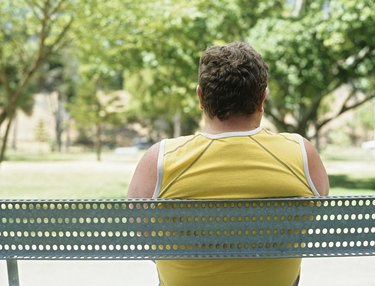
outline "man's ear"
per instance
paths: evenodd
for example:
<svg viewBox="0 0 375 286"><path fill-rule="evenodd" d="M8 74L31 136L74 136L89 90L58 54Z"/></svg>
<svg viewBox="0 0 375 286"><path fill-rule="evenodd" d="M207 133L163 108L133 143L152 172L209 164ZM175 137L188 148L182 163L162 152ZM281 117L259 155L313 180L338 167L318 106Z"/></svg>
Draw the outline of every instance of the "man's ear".
<svg viewBox="0 0 375 286"><path fill-rule="evenodd" d="M200 109L203 110L203 104L201 94L201 89L199 85L197 85L196 92L197 95L199 99Z"/></svg>
<svg viewBox="0 0 375 286"><path fill-rule="evenodd" d="M261 101L258 107L258 111L260 112L264 112L264 103L267 97L269 92L268 87L266 87L263 92L262 94Z"/></svg>

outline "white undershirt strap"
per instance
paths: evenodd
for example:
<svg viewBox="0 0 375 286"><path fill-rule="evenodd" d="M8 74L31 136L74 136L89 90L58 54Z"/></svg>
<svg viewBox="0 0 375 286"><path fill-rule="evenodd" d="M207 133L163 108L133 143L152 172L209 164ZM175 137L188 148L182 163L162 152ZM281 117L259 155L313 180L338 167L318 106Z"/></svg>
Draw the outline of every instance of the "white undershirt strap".
<svg viewBox="0 0 375 286"><path fill-rule="evenodd" d="M308 165L308 158L305 146L303 137L299 135L299 141L302 153L303 160L304 166L304 172L307 180L311 189L315 196L320 196L320 195L315 186L310 175L310 173Z"/></svg>
<svg viewBox="0 0 375 286"><path fill-rule="evenodd" d="M153 196L154 199L158 198L162 186L163 176L163 166L164 154L165 144L165 140L162 140L160 144L159 149L157 165L157 180Z"/></svg>

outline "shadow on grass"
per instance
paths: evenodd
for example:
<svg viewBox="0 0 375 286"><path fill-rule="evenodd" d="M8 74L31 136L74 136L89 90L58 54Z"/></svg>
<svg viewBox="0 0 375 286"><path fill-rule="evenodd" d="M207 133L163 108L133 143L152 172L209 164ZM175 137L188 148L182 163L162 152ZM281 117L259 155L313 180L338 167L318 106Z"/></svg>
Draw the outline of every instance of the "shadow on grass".
<svg viewBox="0 0 375 286"><path fill-rule="evenodd" d="M347 175L343 175L339 174L341 175L329 175L330 185L333 188L340 188L356 190L370 190L375 192L375 177L371 178L356 178L350 177Z"/></svg>

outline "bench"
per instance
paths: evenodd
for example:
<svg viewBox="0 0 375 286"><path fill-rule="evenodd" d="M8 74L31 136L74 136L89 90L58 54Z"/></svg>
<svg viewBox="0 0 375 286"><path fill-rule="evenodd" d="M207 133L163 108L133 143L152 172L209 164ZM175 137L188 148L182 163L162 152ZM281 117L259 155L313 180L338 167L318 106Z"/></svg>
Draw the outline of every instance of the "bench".
<svg viewBox="0 0 375 286"><path fill-rule="evenodd" d="M359 197L337 197L222 200L0 200L0 259L7 260L9 286L19 286L17 260L124 260L202 259L325 257L366 256L375 255L375 196L363 196Z"/></svg>

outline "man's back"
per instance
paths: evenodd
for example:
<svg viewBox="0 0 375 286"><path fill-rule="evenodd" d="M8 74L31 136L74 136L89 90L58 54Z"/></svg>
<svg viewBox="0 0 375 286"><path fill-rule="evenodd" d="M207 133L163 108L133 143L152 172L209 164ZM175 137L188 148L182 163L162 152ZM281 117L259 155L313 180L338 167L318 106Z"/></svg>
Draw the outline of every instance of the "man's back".
<svg viewBox="0 0 375 286"><path fill-rule="evenodd" d="M224 199L305 196L312 196L317 194L309 176L302 137L294 134L275 134L260 128L248 131L217 134L201 134L162 141L158 169L158 184L154 197L163 198ZM190 285L268 285L291 286L298 277L301 259L246 259L240 260L169 261L157 261L161 284L177 286ZM267 233L251 233L251 224L248 230L232 230L235 231L249 231L251 235L257 235L261 239Z"/></svg>
<svg viewBox="0 0 375 286"><path fill-rule="evenodd" d="M189 198L202 199L227 198L231 199L248 198L282 197L319 195L310 179L303 141L301 136L294 134L275 134L261 128L242 132L233 132L213 135L201 133L195 135L166 140L162 140L158 169L158 185L154 193L154 198Z"/></svg>

